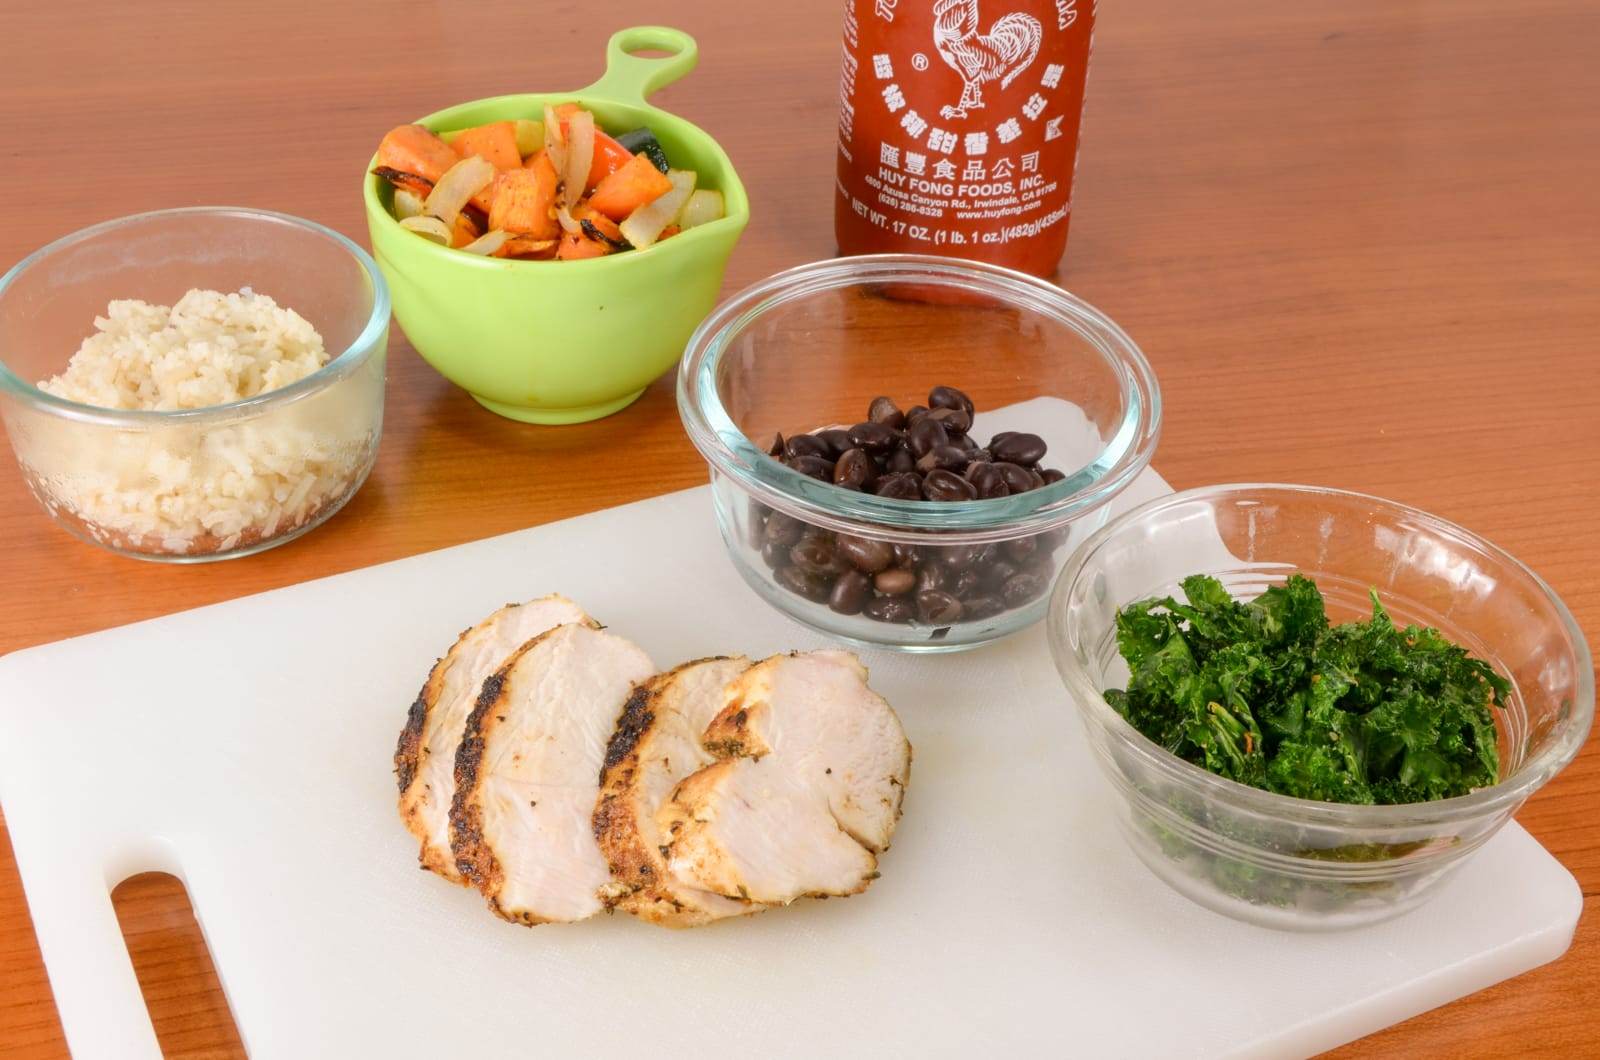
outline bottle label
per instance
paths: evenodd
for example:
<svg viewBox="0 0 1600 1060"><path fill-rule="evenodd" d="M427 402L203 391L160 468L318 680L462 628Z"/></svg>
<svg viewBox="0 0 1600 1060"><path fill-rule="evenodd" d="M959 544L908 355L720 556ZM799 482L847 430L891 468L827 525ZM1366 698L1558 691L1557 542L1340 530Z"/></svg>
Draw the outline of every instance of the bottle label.
<svg viewBox="0 0 1600 1060"><path fill-rule="evenodd" d="M838 208L842 247L845 229L878 245L853 249L912 249L1005 261L1004 246L1062 227L1067 219L1093 17L1093 0L850 0L845 7L840 93ZM887 238L872 240L871 229Z"/></svg>

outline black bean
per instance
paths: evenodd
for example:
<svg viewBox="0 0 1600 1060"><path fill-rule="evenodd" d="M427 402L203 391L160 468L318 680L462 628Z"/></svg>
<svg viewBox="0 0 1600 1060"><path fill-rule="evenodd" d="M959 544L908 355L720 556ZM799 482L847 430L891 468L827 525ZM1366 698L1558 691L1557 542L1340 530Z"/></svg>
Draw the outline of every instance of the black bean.
<svg viewBox="0 0 1600 1060"><path fill-rule="evenodd" d="M1001 475L1006 486L1011 494L1018 494L1028 492L1033 486L1033 480L1026 469L1014 463L997 461L993 465Z"/></svg>
<svg viewBox="0 0 1600 1060"><path fill-rule="evenodd" d="M853 448L845 451L834 465L833 480L835 484L851 489L863 490L869 487L877 478L877 468L869 455L863 449Z"/></svg>
<svg viewBox="0 0 1600 1060"><path fill-rule="evenodd" d="M959 598L966 599L977 591L981 582L981 577L977 570L969 568L963 570L955 571L949 579L945 588Z"/></svg>
<svg viewBox="0 0 1600 1060"><path fill-rule="evenodd" d="M773 512L767 519L764 534L767 541L780 544L786 547L798 541L806 528L806 524L793 517L781 512Z"/></svg>
<svg viewBox="0 0 1600 1060"><path fill-rule="evenodd" d="M892 398L885 396L880 396L873 399L869 406L868 419L873 422L882 424L896 430L902 429L905 424L905 415L898 407Z"/></svg>
<svg viewBox="0 0 1600 1060"><path fill-rule="evenodd" d="M1008 606L1018 607L1038 597L1043 593L1047 585L1046 579L1033 571L1024 571L1013 576L1004 582L1001 591L1002 598Z"/></svg>
<svg viewBox="0 0 1600 1060"><path fill-rule="evenodd" d="M905 418L907 429L911 424L925 416L930 412L929 408L923 405L915 405L905 410Z"/></svg>
<svg viewBox="0 0 1600 1060"><path fill-rule="evenodd" d="M963 610L961 602L952 594L936 589L931 589L917 594L916 599L917 612L923 622L934 625L947 625L959 619Z"/></svg>
<svg viewBox="0 0 1600 1060"><path fill-rule="evenodd" d="M922 477L914 472L901 472L884 475L876 481L873 491L878 496L892 499L913 500L922 499Z"/></svg>
<svg viewBox="0 0 1600 1060"><path fill-rule="evenodd" d="M822 438L809 434L801 434L790 437L785 446L785 455L791 459L803 456L814 456L826 459L831 459L828 445Z"/></svg>
<svg viewBox="0 0 1600 1060"><path fill-rule="evenodd" d="M974 457L982 451L976 441L968 434L962 434L952 439L952 444L960 448L970 457Z"/></svg>
<svg viewBox="0 0 1600 1060"><path fill-rule="evenodd" d="M926 564L917 569L917 577L916 588L919 593L924 591L944 589L952 580L952 576L948 569L936 564Z"/></svg>
<svg viewBox="0 0 1600 1060"><path fill-rule="evenodd" d="M784 566L788 563L788 546L780 542L768 540L761 546L761 556L765 564L770 568L775 569Z"/></svg>
<svg viewBox="0 0 1600 1060"><path fill-rule="evenodd" d="M913 471L915 467L915 458L907 448L898 448L889 455L884 465L886 473L896 473Z"/></svg>
<svg viewBox="0 0 1600 1060"><path fill-rule="evenodd" d="M846 451L853 447L848 435L848 431L842 428L832 428L816 432L816 436L827 444L829 451L826 455L831 459L836 459Z"/></svg>
<svg viewBox="0 0 1600 1060"><path fill-rule="evenodd" d="M997 460L1022 465L1036 464L1046 453L1047 447L1043 439L1033 433L1019 432L991 440L989 448Z"/></svg>
<svg viewBox="0 0 1600 1060"><path fill-rule="evenodd" d="M836 538L835 551L857 570L869 574L874 574L889 567L894 559L894 548L887 542L850 535L841 534Z"/></svg>
<svg viewBox="0 0 1600 1060"><path fill-rule="evenodd" d="M926 475L922 484L923 497L931 501L963 501L977 499L977 492L974 486L953 472L946 470L934 470Z"/></svg>
<svg viewBox="0 0 1600 1060"><path fill-rule="evenodd" d="M774 579L781 587L814 601L820 602L828 598L830 590L830 583L828 579L815 575L795 566L786 566L777 569Z"/></svg>
<svg viewBox="0 0 1600 1060"><path fill-rule="evenodd" d="M926 418L937 421L946 428L947 432L953 436L964 435L970 428L973 422L970 414L961 409L941 409L933 409Z"/></svg>
<svg viewBox="0 0 1600 1060"><path fill-rule="evenodd" d="M801 455L789 458L784 462L792 469L804 475L818 479L825 482L832 482L835 463L823 457L810 455Z"/></svg>
<svg viewBox="0 0 1600 1060"><path fill-rule="evenodd" d="M906 543L896 543L892 546L894 558L893 562L895 566L908 568L915 565L920 557L917 547Z"/></svg>
<svg viewBox="0 0 1600 1060"><path fill-rule="evenodd" d="M1058 527L1040 534L1041 548L1047 553L1051 553L1065 545L1071 536L1068 527Z"/></svg>
<svg viewBox="0 0 1600 1060"><path fill-rule="evenodd" d="M940 469L960 472L966 467L970 459L966 453L956 446L947 444L930 450L917 461L916 469L924 473Z"/></svg>
<svg viewBox="0 0 1600 1060"><path fill-rule="evenodd" d="M785 451L785 440L780 431L774 435L772 443L767 447L766 452L771 456L775 458L781 457Z"/></svg>
<svg viewBox="0 0 1600 1060"><path fill-rule="evenodd" d="M1022 570L1020 566L1007 560L1000 559L984 566L981 570L982 577L986 583L994 587L998 588Z"/></svg>
<svg viewBox="0 0 1600 1060"><path fill-rule="evenodd" d="M864 612L870 619L890 623L910 623L915 616L915 608L911 602L899 596L873 598L864 605Z"/></svg>
<svg viewBox="0 0 1600 1060"><path fill-rule="evenodd" d="M1009 540L1001 544L1001 551L1007 559L1018 564L1025 564L1037 554L1040 542L1038 537L1026 537Z"/></svg>
<svg viewBox="0 0 1600 1060"><path fill-rule="evenodd" d="M974 461L967 466L965 477L973 484L980 499L993 499L1008 496L1009 492L1002 474L992 463L981 461Z"/></svg>
<svg viewBox="0 0 1600 1060"><path fill-rule="evenodd" d="M979 553L978 546L970 545L954 545L938 548L934 553L934 557L937 561L954 570L961 570L971 566L977 558Z"/></svg>
<svg viewBox="0 0 1600 1060"><path fill-rule="evenodd" d="M963 598L963 610L964 616L968 621L973 621L991 617L1005 610L1005 605L1000 598L990 595L982 595Z"/></svg>
<svg viewBox="0 0 1600 1060"><path fill-rule="evenodd" d="M865 421L855 425L849 429L849 439L854 446L876 454L886 454L894 449L901 436L893 429L884 424L870 421Z"/></svg>
<svg viewBox="0 0 1600 1060"><path fill-rule="evenodd" d="M919 458L935 448L949 443L949 434L939 422L924 417L912 423L907 432L907 442L912 454Z"/></svg>
<svg viewBox="0 0 1600 1060"><path fill-rule="evenodd" d="M810 538L791 547L789 552L790 562L795 566L811 574L822 576L836 574L846 569L846 564L836 553L832 545L827 538Z"/></svg>
<svg viewBox="0 0 1600 1060"><path fill-rule="evenodd" d="M916 575L912 571L900 568L892 568L879 572L873 579L876 590L887 596L900 596L913 590L916 584Z"/></svg>
<svg viewBox="0 0 1600 1060"><path fill-rule="evenodd" d="M834 582L828 600L828 605L832 610L841 614L851 615L860 613L871 595L871 582L865 575L856 571L848 571L838 576Z"/></svg>
<svg viewBox="0 0 1600 1060"><path fill-rule="evenodd" d="M1040 472L1045 484L1049 485L1066 479L1066 473L1056 468L1044 469Z"/></svg>
<svg viewBox="0 0 1600 1060"><path fill-rule="evenodd" d="M995 445L1005 440L1016 436L1018 432L1012 431L1002 431L993 435L987 448L993 450Z"/></svg>
<svg viewBox="0 0 1600 1060"><path fill-rule="evenodd" d="M959 409L965 411L970 419L975 413L975 406L971 398L961 390L946 386L936 386L929 392L928 405L934 409Z"/></svg>
<svg viewBox="0 0 1600 1060"><path fill-rule="evenodd" d="M1037 469L1031 467L1026 469L1031 482L1031 489L1037 489L1042 488L1045 484L1043 477Z"/></svg>

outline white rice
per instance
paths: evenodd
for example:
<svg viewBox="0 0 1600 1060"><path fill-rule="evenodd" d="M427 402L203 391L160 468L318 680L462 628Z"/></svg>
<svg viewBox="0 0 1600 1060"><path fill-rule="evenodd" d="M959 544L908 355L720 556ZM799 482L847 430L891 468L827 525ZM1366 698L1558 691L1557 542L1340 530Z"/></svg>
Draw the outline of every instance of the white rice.
<svg viewBox="0 0 1600 1060"><path fill-rule="evenodd" d="M37 492L54 513L74 515L92 537L119 548L158 553L204 553L226 551L296 529L354 486L368 452L372 425L334 389L239 421L207 428L176 424L124 430L59 421L19 448ZM41 390L73 401L111 409L171 411L221 405L273 391L312 374L329 360L321 338L308 320L247 288L232 294L192 289L171 308L132 300L114 301L62 373L38 384Z"/></svg>

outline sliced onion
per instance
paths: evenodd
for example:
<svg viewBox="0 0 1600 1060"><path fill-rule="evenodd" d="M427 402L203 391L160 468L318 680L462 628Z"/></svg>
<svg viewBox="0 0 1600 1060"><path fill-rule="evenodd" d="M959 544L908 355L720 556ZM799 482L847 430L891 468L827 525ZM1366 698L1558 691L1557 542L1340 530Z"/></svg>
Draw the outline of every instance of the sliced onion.
<svg viewBox="0 0 1600 1060"><path fill-rule="evenodd" d="M566 205L561 205L556 208L556 217L562 229L569 234L582 234L582 229L581 223L573 217Z"/></svg>
<svg viewBox="0 0 1600 1060"><path fill-rule="evenodd" d="M486 233L459 249L467 253L476 254L484 256L492 256L498 252L511 237L511 233L504 230L497 229Z"/></svg>
<svg viewBox="0 0 1600 1060"><path fill-rule="evenodd" d="M595 138L595 127L593 114L579 109L569 120L567 152L563 198L567 206L575 206L585 192L594 154Z"/></svg>
<svg viewBox="0 0 1600 1060"><path fill-rule="evenodd" d="M667 176L672 185L671 189L656 199L636 209L619 226L623 237L636 248L642 249L651 245L659 239L661 234L674 220L693 192L697 176L694 171L669 170Z"/></svg>
<svg viewBox="0 0 1600 1060"><path fill-rule="evenodd" d="M544 149L558 177L563 176L566 171L567 153L567 140L559 119L552 106L546 105L544 109L544 118L545 138Z"/></svg>
<svg viewBox="0 0 1600 1060"><path fill-rule="evenodd" d="M495 180L497 173L493 164L479 156L474 155L463 159L450 167L441 177L424 202L424 213L442 220L447 226L453 224L458 214L471 198Z"/></svg>
<svg viewBox="0 0 1600 1060"><path fill-rule="evenodd" d="M694 191L688 199L676 220L685 230L721 218L725 215L724 199L720 191L703 189Z"/></svg>
<svg viewBox="0 0 1600 1060"><path fill-rule="evenodd" d="M418 215L400 220L400 226L440 245L448 247L452 241L452 232L450 227L437 218L425 215Z"/></svg>
<svg viewBox="0 0 1600 1060"><path fill-rule="evenodd" d="M393 198L394 208L394 213L397 219L402 220L422 214L424 206L423 197L412 191L404 188L396 188Z"/></svg>

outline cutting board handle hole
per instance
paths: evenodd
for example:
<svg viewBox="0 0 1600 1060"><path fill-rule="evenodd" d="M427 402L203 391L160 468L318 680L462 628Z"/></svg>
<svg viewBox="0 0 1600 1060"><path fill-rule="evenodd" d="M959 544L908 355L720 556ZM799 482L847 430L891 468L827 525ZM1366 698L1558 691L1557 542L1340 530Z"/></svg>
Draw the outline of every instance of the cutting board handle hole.
<svg viewBox="0 0 1600 1060"><path fill-rule="evenodd" d="M246 1053L184 884L168 873L148 872L127 877L112 890L112 903L164 1056L191 1054L201 1045L208 1057L244 1058Z"/></svg>

